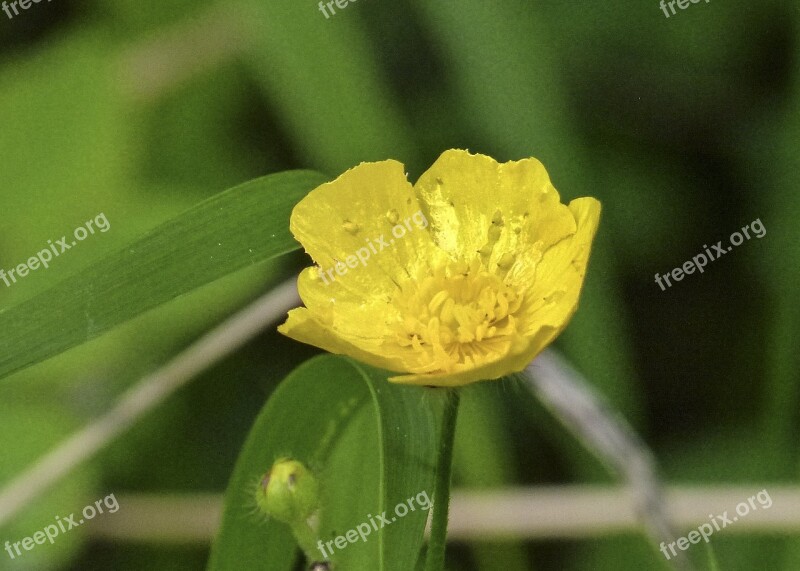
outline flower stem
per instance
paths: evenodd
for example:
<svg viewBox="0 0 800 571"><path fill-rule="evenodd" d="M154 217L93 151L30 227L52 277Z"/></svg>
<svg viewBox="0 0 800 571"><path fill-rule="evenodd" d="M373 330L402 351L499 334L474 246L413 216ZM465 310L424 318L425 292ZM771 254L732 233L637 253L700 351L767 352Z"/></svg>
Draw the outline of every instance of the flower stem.
<svg viewBox="0 0 800 571"><path fill-rule="evenodd" d="M458 410L460 398L460 393L456 390L450 390L444 412L440 437L439 452L436 470L430 540L428 546L425 571L444 571L445 553L448 519L452 470L453 448Z"/></svg>

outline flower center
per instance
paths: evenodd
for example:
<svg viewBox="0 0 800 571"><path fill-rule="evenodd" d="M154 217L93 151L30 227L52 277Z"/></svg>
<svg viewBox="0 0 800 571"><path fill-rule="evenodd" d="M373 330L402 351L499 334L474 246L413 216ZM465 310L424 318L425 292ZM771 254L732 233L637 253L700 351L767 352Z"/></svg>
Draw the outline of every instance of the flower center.
<svg viewBox="0 0 800 571"><path fill-rule="evenodd" d="M392 300L401 317L394 327L397 342L404 347L410 346L425 355L417 372L452 372L481 365L505 354L517 333L517 320L514 315L523 302L522 291L507 284L497 275L486 270L477 257L471 264L452 263L418 280L411 280L402 285Z"/></svg>

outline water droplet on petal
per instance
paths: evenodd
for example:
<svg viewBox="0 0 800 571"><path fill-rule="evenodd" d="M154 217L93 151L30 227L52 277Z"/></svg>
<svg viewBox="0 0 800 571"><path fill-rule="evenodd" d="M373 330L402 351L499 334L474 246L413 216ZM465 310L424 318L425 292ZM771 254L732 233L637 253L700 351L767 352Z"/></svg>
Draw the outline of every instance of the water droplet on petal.
<svg viewBox="0 0 800 571"><path fill-rule="evenodd" d="M360 226L356 223L352 222L349 220L344 220L342 225L345 231L351 234L356 234L360 230Z"/></svg>

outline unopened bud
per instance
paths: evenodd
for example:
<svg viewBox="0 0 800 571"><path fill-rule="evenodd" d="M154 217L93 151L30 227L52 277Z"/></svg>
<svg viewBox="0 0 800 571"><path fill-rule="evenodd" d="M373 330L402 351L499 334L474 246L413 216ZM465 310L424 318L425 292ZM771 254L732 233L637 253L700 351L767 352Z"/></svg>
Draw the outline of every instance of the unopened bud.
<svg viewBox="0 0 800 571"><path fill-rule="evenodd" d="M294 525L305 521L317 510L319 503L319 487L316 478L302 463L289 459L283 458L276 461L268 473L264 475L256 493L256 501L261 510L277 520Z"/></svg>

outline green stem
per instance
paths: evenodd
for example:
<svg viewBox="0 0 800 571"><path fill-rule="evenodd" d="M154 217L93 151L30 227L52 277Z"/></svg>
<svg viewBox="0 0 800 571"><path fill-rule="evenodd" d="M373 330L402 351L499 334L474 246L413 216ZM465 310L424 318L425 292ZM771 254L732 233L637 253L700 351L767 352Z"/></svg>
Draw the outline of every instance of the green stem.
<svg viewBox="0 0 800 571"><path fill-rule="evenodd" d="M460 395L457 388L449 392L449 398L444 411L435 480L431 531L426 560L425 571L443 571L444 566L450 495L450 488L452 472L453 448Z"/></svg>
<svg viewBox="0 0 800 571"><path fill-rule="evenodd" d="M290 524L292 531L299 546L308 560L309 564L316 561L320 561L322 557L321 553L317 550L317 535L306 521Z"/></svg>

